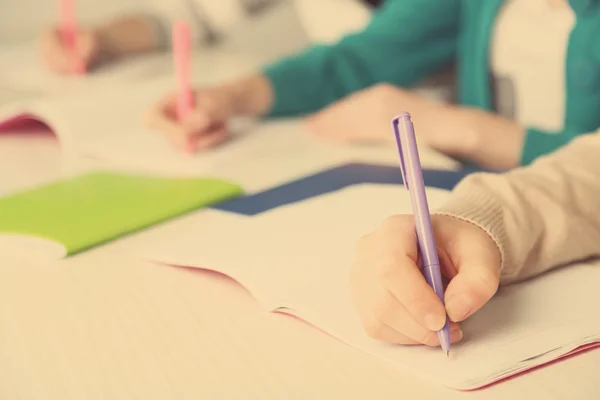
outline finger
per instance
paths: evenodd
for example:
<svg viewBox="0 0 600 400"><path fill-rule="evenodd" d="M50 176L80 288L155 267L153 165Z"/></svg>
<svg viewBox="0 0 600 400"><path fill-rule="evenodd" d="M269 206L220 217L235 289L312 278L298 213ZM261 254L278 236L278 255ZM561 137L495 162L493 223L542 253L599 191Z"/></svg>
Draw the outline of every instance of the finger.
<svg viewBox="0 0 600 400"><path fill-rule="evenodd" d="M466 264L458 266L458 273L448 285L445 296L445 304L449 317L454 321L462 321L472 315L487 303L496 292L499 285L499 279L498 274L495 269L489 266L475 262L472 264Z"/></svg>
<svg viewBox="0 0 600 400"><path fill-rule="evenodd" d="M380 338L375 338L375 339L383 341L390 343L402 345L420 345L424 344L415 341L397 332L397 331L386 325L385 325L380 328ZM450 328L450 342L453 344L458 342L462 340L464 335L463 332L458 325L452 325ZM429 345L430 347L434 347L439 346L439 339L436 332L432 334L435 336L431 343L435 340L435 344Z"/></svg>
<svg viewBox="0 0 600 400"><path fill-rule="evenodd" d="M388 326L415 342L430 346L438 346L439 342L436 331L428 329L420 324L397 299L391 292L387 292L383 300L384 304L376 305L375 310L381 310L381 315L378 315L379 319Z"/></svg>
<svg viewBox="0 0 600 400"><path fill-rule="evenodd" d="M395 216L385 220L380 230L382 237L393 238L387 250L389 254L381 265L382 281L385 286L421 326L431 331L438 331L446 324L446 311L440 298L428 284L422 272L417 266L418 259L417 238L414 229L414 220L409 220L407 216Z"/></svg>
<svg viewBox="0 0 600 400"><path fill-rule="evenodd" d="M214 131L212 131L208 134L201 136L196 139L194 147L190 149L194 151L199 150L203 150L207 149L212 148L226 141L229 137L229 130L224 126Z"/></svg>
<svg viewBox="0 0 600 400"><path fill-rule="evenodd" d="M178 98L176 93L169 93L163 96L155 107L155 110L165 115L171 120L175 122L180 123L178 120L178 113L177 106Z"/></svg>
<svg viewBox="0 0 600 400"><path fill-rule="evenodd" d="M93 50L93 44L91 36L85 33L80 32L76 32L75 37L75 44L74 49L66 46L61 31L57 29L51 32L53 36L52 42L54 47L52 51L56 58L57 68L62 72L85 72Z"/></svg>
<svg viewBox="0 0 600 400"><path fill-rule="evenodd" d="M399 332L384 322L373 319L374 322L370 324L365 324L365 328L369 336L377 340L400 345L427 345L433 347L439 346L439 338L436 332L432 332L427 339L427 343L423 343L415 340ZM450 323L450 343L456 343L463 339L463 332L458 324L454 323Z"/></svg>
<svg viewBox="0 0 600 400"><path fill-rule="evenodd" d="M182 150L188 150L190 139L192 136L188 134L178 122L170 117L164 110L152 110L145 118L147 126L165 135L173 147Z"/></svg>
<svg viewBox="0 0 600 400"><path fill-rule="evenodd" d="M417 345L421 343L412 339L404 335L388 325L381 321L377 321L370 327L365 327L367 332L369 336L377 340L382 341L389 343L401 345Z"/></svg>
<svg viewBox="0 0 600 400"><path fill-rule="evenodd" d="M180 150L185 151L190 151L190 147L189 143L193 140L193 136L189 135L184 131L180 125L165 118L161 120L161 123L157 124L157 128L165 135L172 146Z"/></svg>
<svg viewBox="0 0 600 400"><path fill-rule="evenodd" d="M336 142L345 142L347 137L345 134L348 130L343 120L339 120L336 122L332 122L335 118L335 110L325 110L307 118L306 122L307 130L314 136ZM334 113L333 118L332 117L331 113Z"/></svg>
<svg viewBox="0 0 600 400"><path fill-rule="evenodd" d="M195 108L202 111L203 115L210 121L207 123L211 123L215 121L223 121L228 119L232 111L228 100L223 98L223 93L215 92L211 92L197 91L195 95Z"/></svg>
<svg viewBox="0 0 600 400"><path fill-rule="evenodd" d="M78 34L77 39L76 48L77 54L75 55L77 60L78 60L86 67L90 65L95 57L98 51L98 45L93 34L88 32Z"/></svg>
<svg viewBox="0 0 600 400"><path fill-rule="evenodd" d="M43 59L49 68L57 72L66 72L69 66L65 51L60 36L56 30L50 30L44 34L41 43Z"/></svg>
<svg viewBox="0 0 600 400"><path fill-rule="evenodd" d="M439 298L433 293L416 267L418 256L413 216L394 216L386 219L374 233L365 236L357 243L355 263L351 269L352 298L361 320L366 322L365 327L371 336L384 335L379 330L383 324L394 330L403 337L392 341L403 344L420 343L432 346L439 345L436 331L444 326L446 319L445 310ZM422 290L431 291L441 316L441 324L432 328L425 327L407 309L400 299L405 293L402 285L415 286L410 282L416 279ZM402 264L412 266L408 279L402 268ZM418 299L412 303L417 305L421 296L418 292L412 296ZM398 289L401 293L393 293L390 287ZM375 267L372 260L378 260ZM392 340L388 333L387 340ZM460 340L459 333L455 339Z"/></svg>
<svg viewBox="0 0 600 400"><path fill-rule="evenodd" d="M189 112L181 122L185 129L193 134L200 134L209 129L211 123L211 119L204 110L200 111L197 107Z"/></svg>
<svg viewBox="0 0 600 400"><path fill-rule="evenodd" d="M499 283L499 276L500 254L495 244L485 233L475 226L467 225L460 235L456 235L456 225L450 224L445 224L438 227L441 241L446 244L447 255L456 273L446 288L445 297L446 309L451 319L455 321L461 321L472 315L488 302L498 289Z"/></svg>
<svg viewBox="0 0 600 400"><path fill-rule="evenodd" d="M203 125L198 125L199 118L195 114L201 114L196 111L190 112L184 123L177 120L176 103L177 98L176 94L170 93L163 97L145 116L144 120L146 126L164 133L174 147L190 153L194 153L198 147L202 148L219 143L224 140L223 134L218 134L214 137L206 140L201 140L202 136L211 135L210 126L208 129Z"/></svg>

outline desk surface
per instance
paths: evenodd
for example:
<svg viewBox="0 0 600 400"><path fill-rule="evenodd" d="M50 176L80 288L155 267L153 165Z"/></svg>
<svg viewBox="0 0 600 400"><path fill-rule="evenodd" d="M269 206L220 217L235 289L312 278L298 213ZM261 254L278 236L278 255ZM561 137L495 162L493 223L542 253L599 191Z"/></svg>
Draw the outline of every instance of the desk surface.
<svg viewBox="0 0 600 400"><path fill-rule="evenodd" d="M213 274L159 266L127 258L122 250L127 241L103 247L56 265L55 270L33 263L5 260L0 265L4 277L0 281L0 304L11 304L24 315L20 324L34 330L49 328L36 324L36 315L61 310L69 301L60 296L60 289L71 290L60 277L70 276L68 281L89 289L89 308L96 301L110 301L118 308L125 288L136 288L158 302L156 321L146 321L147 326L162 330L166 353L159 355L170 362L172 380L163 383L164 392L144 393L145 381L159 378L156 371L143 370L131 371L115 347L107 347L104 369L86 359L65 343L63 358L70 353L72 365L89 370L88 379L69 389L58 382L43 382L43 368L60 368L45 350L38 354L40 343L19 343L29 363L27 368L21 360L5 357L11 345L9 333L0 333L0 359L5 360L0 377L0 399L95 399L95 385L114 385L118 380L127 382L128 392L115 394L113 399L331 399L335 398L354 399L374 398L385 399L413 398L418 399L504 399L508 398L597 399L600 393L600 383L596 372L600 366L600 351L589 352L481 391L465 393L448 390L399 372L388 365L349 347L294 319L265 312L241 287L229 280ZM59 148L54 137L34 132L0 135L0 191L2 195L57 179L66 172ZM257 188L273 185L295 175L303 167L301 161L295 159L294 168L279 169L282 159L265 157L261 162L260 174L244 172L244 162L234 172L239 181ZM201 318L193 335L178 330L183 307L192 307ZM341 158L338 150L331 162L346 158L368 161L385 157L388 152L353 150ZM425 166L452 168L452 163L438 155L426 152L421 156ZM72 329L78 321L69 321L67 315L57 314L54 335L60 336L60 329ZM176 355L189 352L197 354L195 365L177 365ZM110 324L126 324L127 320L91 315L88 320ZM309 169L315 169L314 160L306 159ZM321 151L318 159L327 165L327 159ZM269 170L280 175L269 177ZM282 135L279 141L291 140Z"/></svg>

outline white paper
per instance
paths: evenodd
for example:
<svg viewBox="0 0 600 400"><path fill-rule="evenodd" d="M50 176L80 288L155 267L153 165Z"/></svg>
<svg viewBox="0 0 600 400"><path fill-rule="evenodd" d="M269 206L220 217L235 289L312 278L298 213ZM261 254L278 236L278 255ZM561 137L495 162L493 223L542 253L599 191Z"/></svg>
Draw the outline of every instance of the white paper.
<svg viewBox="0 0 600 400"><path fill-rule="evenodd" d="M198 266L215 269L239 281L272 310L282 308L357 348L391 362L401 368L456 389L473 389L520 370L535 366L568 352L578 346L600 339L600 318L595 317L594 306L600 299L594 286L600 277L600 269L593 265L574 266L547 274L530 282L503 288L487 306L464 324L465 340L453 347L451 358L447 360L439 348L389 346L370 339L363 330L349 298L349 267L352 262L356 241L374 228L387 216L399 213L412 213L407 190L400 186L359 185L255 216L241 224L231 222L227 229L217 231L212 243L230 243L233 251L224 251L219 247L198 247L210 235L201 225L188 221L186 236L175 244L168 240L155 240L153 246L141 247L148 259L174 265ZM429 207L435 208L443 202L448 192L428 188Z"/></svg>

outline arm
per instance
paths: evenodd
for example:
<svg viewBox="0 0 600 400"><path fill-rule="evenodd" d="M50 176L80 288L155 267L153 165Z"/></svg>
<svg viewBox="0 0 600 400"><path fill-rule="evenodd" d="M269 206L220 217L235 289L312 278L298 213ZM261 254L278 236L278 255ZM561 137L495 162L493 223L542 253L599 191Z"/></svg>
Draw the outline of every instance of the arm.
<svg viewBox="0 0 600 400"><path fill-rule="evenodd" d="M95 29L100 39L103 55L107 58L117 58L132 54L167 49L171 44L171 27L175 20L183 20L189 23L193 40L197 42L212 42L245 19L250 19L277 4L278 0L258 0L247 6L241 0L219 0L218 4L212 0L155 0L150 2L149 13L133 15L112 21Z"/></svg>
<svg viewBox="0 0 600 400"><path fill-rule="evenodd" d="M274 98L269 111L270 116L280 116L313 112L351 93L377 83L388 83L398 86L414 85L451 62L456 52L456 39L458 34L459 0L388 0L375 15L371 22L364 31L346 36L336 44L315 46L303 52L286 58L267 67L264 72L271 85Z"/></svg>
<svg viewBox="0 0 600 400"><path fill-rule="evenodd" d="M94 29L99 40L102 59L118 59L129 55L168 49L171 45L171 25L176 20L184 20L189 23L193 41L210 40L214 34L209 23L202 13L198 14L193 0L155 0L150 2L147 13L134 14L111 21Z"/></svg>
<svg viewBox="0 0 600 400"><path fill-rule="evenodd" d="M149 52L162 48L164 40L153 19L144 15L131 15L111 21L94 29L98 38L100 47L100 59L117 59L129 55Z"/></svg>
<svg viewBox="0 0 600 400"><path fill-rule="evenodd" d="M564 146L584 132L568 129L558 132L551 132L523 126L515 121L507 119L493 112L478 109L458 107L453 105L449 105L440 111L439 119L444 126L429 144L433 148L445 154L468 161L484 168L495 170L505 170L528 165L541 156L547 155Z"/></svg>
<svg viewBox="0 0 600 400"><path fill-rule="evenodd" d="M529 128L525 130L523 145L520 155L520 165L527 165L533 162L537 157L551 153L567 144L581 133L570 130L564 130L560 132L549 132L533 128Z"/></svg>
<svg viewBox="0 0 600 400"><path fill-rule="evenodd" d="M502 256L501 283L508 283L529 278L561 265L600 255L600 208L597 203L600 198L600 131L580 137L552 154L540 158L530 165L504 174L474 174L464 179L455 189L450 200L438 213L457 217L476 224L488 232L499 247Z"/></svg>

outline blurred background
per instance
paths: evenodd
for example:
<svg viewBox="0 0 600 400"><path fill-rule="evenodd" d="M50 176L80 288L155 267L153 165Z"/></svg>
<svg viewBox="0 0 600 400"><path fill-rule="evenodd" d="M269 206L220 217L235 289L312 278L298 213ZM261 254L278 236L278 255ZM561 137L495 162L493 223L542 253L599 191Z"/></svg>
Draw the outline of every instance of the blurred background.
<svg viewBox="0 0 600 400"><path fill-rule="evenodd" d="M291 42L296 42L301 39L306 39L313 42L331 41L339 38L340 34L359 29L367 23L371 12L369 7L363 0L280 0L280 4L270 11L271 17L266 20L264 24L272 24L264 28L269 30L280 28L286 32L286 41ZM0 44L19 42L34 39L43 27L56 23L58 17L57 10L57 2L50 0L0 0ZM111 17L129 13L133 11L142 11L145 5L154 0L78 0L77 5L78 18L83 22L92 23L106 20ZM298 25L302 26L302 30L291 30L290 26ZM216 8L220 0L214 0ZM301 32L305 34L303 38L298 37Z"/></svg>
<svg viewBox="0 0 600 400"><path fill-rule="evenodd" d="M57 2L50 0L0 0L0 43L11 43L33 39L43 27L56 23L58 16ZM121 14L128 11L140 9L147 0L78 0L78 13L82 21L101 21L109 17Z"/></svg>

